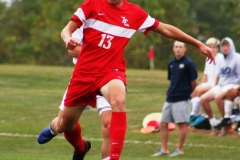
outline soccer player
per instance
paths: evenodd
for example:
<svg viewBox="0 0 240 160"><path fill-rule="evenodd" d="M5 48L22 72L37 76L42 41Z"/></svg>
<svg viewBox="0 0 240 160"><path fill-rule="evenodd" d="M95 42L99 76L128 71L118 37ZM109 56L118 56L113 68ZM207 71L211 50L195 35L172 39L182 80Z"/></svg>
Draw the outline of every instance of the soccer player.
<svg viewBox="0 0 240 160"><path fill-rule="evenodd" d="M193 127L197 125L202 122L205 118L202 116L201 115L201 108L200 99L201 95L208 91L209 90L214 86L216 85L216 79L218 72L220 69L220 64L224 59L223 54L219 53L218 52L218 48L220 44L220 41L217 39L213 37L211 38L210 38L206 41L206 45L211 48L213 52L215 55L215 60L216 64L210 64L207 62L205 62L204 74L203 75L201 82L201 84L197 86L191 95L192 99L191 100L192 106L192 110L190 114L190 117L189 124Z"/></svg>
<svg viewBox="0 0 240 160"><path fill-rule="evenodd" d="M99 115L100 115L102 132L103 139L102 148L102 159L105 160L109 160L110 150L110 142L109 131L109 127L111 116L111 106L103 96L97 95L97 107ZM81 48L83 35L83 27L81 27L74 32L72 36L75 40L77 40L79 44L72 50L68 50L69 55L74 58L73 59L73 63L76 64ZM41 144L47 143L49 141L59 133L53 131L51 128L52 128L51 124L50 125L50 126L42 130L38 138L38 143ZM62 115L64 108L64 100L66 96L67 90L64 95L60 106L59 107L60 111L58 117L56 117L53 121L57 120L56 124L60 123L61 121ZM87 140L85 145L88 147L86 151L88 151L91 147L91 143ZM89 107L86 107L85 110L89 110ZM56 123L52 123L53 124L55 124Z"/></svg>
<svg viewBox="0 0 240 160"><path fill-rule="evenodd" d="M188 125L187 123L189 119L190 109L190 104L191 94L194 90L198 82L197 77L197 72L196 67L192 60L189 59L185 54L186 48L184 42L174 41L173 51L176 57L168 63L168 80L170 80L170 84L169 88L167 92L167 98L162 110L161 128L160 133L162 145L160 149L154 154L151 156L159 156L168 155L169 153L167 144L168 144L169 131L168 130L168 123L172 122L178 124L179 130L179 139L177 149L169 156L175 156L183 154L183 148L184 142L187 136Z"/></svg>
<svg viewBox="0 0 240 160"><path fill-rule="evenodd" d="M83 34L84 34L82 49L73 73L70 82L64 103L64 108L61 123L57 125L53 120L52 125L52 131L59 133L64 132L65 138L75 148L73 160L83 159L86 152L85 142L82 137L80 124L78 121L85 107L88 105L95 107L96 103L96 94L100 94L104 96L110 104L112 108L112 115L110 125L110 137L111 143L110 160L119 160L123 148L127 125L126 104L126 77L125 73L126 67L125 61L123 58L124 50L129 40L137 30L146 34L151 30L166 37L176 39L193 45L199 48L202 53L208 56L211 62L214 61L214 56L210 48L206 46L201 42L195 39L173 26L167 24L161 23L150 16L138 6L125 0L86 0L77 10L72 17L70 22L65 26L61 33L61 36L68 49L74 49L78 42L72 38L72 33L84 24Z"/></svg>
<svg viewBox="0 0 240 160"><path fill-rule="evenodd" d="M213 116L213 113L210 105L210 101L215 100L218 106L222 119L224 116L224 98L226 94L226 93L230 88L234 88L236 86L240 83L240 55L235 51L235 47L233 41L229 38L227 37L222 39L220 46L221 52L222 52L224 56L224 60L220 67L216 81L218 85L215 86L201 96L200 101L200 102L209 118L209 121L212 127L212 130L211 135L212 135L216 134L216 130L214 130L214 126L218 125L219 121Z"/></svg>

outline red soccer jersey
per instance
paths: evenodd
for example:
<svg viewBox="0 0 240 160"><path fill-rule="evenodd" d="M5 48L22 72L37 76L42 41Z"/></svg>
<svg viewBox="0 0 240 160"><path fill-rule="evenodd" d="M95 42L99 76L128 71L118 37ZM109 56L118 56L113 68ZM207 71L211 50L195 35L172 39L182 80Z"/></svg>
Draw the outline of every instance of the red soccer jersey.
<svg viewBox="0 0 240 160"><path fill-rule="evenodd" d="M150 29L158 26L159 22L153 18L152 18L143 10L139 6L130 3L124 0L124 4L120 7L113 6L109 4L107 0L86 0L78 9L72 17L72 20L76 22L79 27L84 23L84 33L82 49L75 68L74 72L84 74L99 76L103 75L108 72L114 70L125 71L126 66L125 61L123 58L124 50L129 40L136 31L139 31L147 34Z"/></svg>

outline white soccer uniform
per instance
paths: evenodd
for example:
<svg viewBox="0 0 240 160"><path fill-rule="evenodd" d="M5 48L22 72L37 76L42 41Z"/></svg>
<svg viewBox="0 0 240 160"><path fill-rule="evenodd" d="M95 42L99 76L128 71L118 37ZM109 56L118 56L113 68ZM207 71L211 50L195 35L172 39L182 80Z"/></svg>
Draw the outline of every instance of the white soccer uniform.
<svg viewBox="0 0 240 160"><path fill-rule="evenodd" d="M217 75L218 75L218 70L219 72L221 65L220 66L220 62L221 64L224 59L223 55L221 53L217 53L216 57L215 55L215 60L216 64L213 63L209 64L209 62L205 62L204 74L207 75L207 82L201 84L201 85L205 85L213 87L215 83Z"/></svg>
<svg viewBox="0 0 240 160"><path fill-rule="evenodd" d="M224 60L223 63L220 63L220 69L218 73L219 79L218 85L212 88L211 90L216 94L217 94L222 91L225 92L231 88L237 88L240 82L240 55L235 51L235 47L233 41L229 38L225 38L221 41L228 41L228 42L230 46L230 50L228 54Z"/></svg>
<svg viewBox="0 0 240 160"><path fill-rule="evenodd" d="M97 100L97 107L99 115L101 115L104 111L111 110L111 106L110 105L107 101L103 96L98 95L96 96ZM78 40L80 45L82 44L83 34L83 27L82 27L78 29L72 34L72 37ZM67 90L66 90L63 96L62 101L59 107L62 111L64 108L64 98L65 100ZM73 58L73 64L75 65L77 62L77 58ZM84 109L87 110L91 109L90 108L90 106L88 106Z"/></svg>

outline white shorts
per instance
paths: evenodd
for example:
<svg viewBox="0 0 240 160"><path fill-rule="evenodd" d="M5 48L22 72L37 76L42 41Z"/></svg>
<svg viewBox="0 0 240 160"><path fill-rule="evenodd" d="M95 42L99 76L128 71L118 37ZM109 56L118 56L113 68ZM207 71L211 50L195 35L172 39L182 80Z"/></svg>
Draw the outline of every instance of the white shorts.
<svg viewBox="0 0 240 160"><path fill-rule="evenodd" d="M201 83L199 86L205 87L210 86L208 87L212 87L214 86L209 83L205 82L206 83ZM197 87L198 87L198 86L197 85Z"/></svg>
<svg viewBox="0 0 240 160"><path fill-rule="evenodd" d="M214 88L209 89L212 91L216 94L220 93L221 92L226 92L230 89L232 88L236 88L240 85L232 84L228 84L224 86L222 86L222 87L218 85L213 87Z"/></svg>
<svg viewBox="0 0 240 160"><path fill-rule="evenodd" d="M96 96L97 100L97 109L100 116L104 111L112 110L111 106L103 96L98 95ZM59 107L61 109L59 110L64 110L64 100L66 96L66 92L68 91L66 91L63 96L63 98ZM85 111L89 110L90 108L90 106L87 106L85 109Z"/></svg>

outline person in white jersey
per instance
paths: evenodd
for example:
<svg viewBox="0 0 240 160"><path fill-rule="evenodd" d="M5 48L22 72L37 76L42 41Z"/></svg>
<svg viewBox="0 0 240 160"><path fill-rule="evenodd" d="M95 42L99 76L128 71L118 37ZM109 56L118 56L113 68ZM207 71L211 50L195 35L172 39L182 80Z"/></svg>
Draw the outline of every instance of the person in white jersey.
<svg viewBox="0 0 240 160"><path fill-rule="evenodd" d="M201 84L197 86L191 95L192 99L191 100L192 106L192 110L190 114L189 124L193 127L194 127L201 123L205 118L202 116L201 115L201 108L200 99L201 95L208 91L209 90L214 86L216 85L216 79L218 72L220 68L220 64L224 59L223 54L219 53L218 50L220 43L220 42L217 38L213 37L211 37L206 41L206 45L211 48L214 54L215 54L215 58L216 64L210 64L206 62L205 63L204 73L201 82Z"/></svg>
<svg viewBox="0 0 240 160"><path fill-rule="evenodd" d="M237 88L237 87L240 82L240 55L236 52L234 43L233 42L231 38L227 37L222 39L220 46L221 51L224 55L224 59L223 63L220 63L220 68L216 81L219 84L212 88L207 92L201 96L200 101L200 102L209 118L209 121L212 127L212 130L211 135L217 134L215 129L214 131L214 127L218 125L219 121L213 116L213 113L210 105L210 101L215 100L221 114L221 118L225 117L224 116L224 99L227 91L232 88Z"/></svg>
<svg viewBox="0 0 240 160"><path fill-rule="evenodd" d="M110 142L109 131L109 127L111 116L111 106L103 96L98 95L96 96L97 100L97 109L100 116L101 122L102 134L103 138L102 147L102 160L108 160L110 159L109 154L110 156ZM79 45L73 50L68 50L68 54L73 58L73 64L75 65L77 62L78 58L81 48L83 36L83 27L81 27L74 32L72 36L78 41L79 41ZM60 111L59 110L59 115L62 115L62 111L64 110L64 98L65 100L67 90L66 90L61 103L59 107ZM38 139L38 143L40 144L44 144L42 140L39 135ZM51 130L51 134L55 136L54 137L58 134ZM85 110L89 110L90 107L89 106L85 108ZM57 118L58 117L54 118L57 119ZM43 129L46 130L46 129L47 128Z"/></svg>

